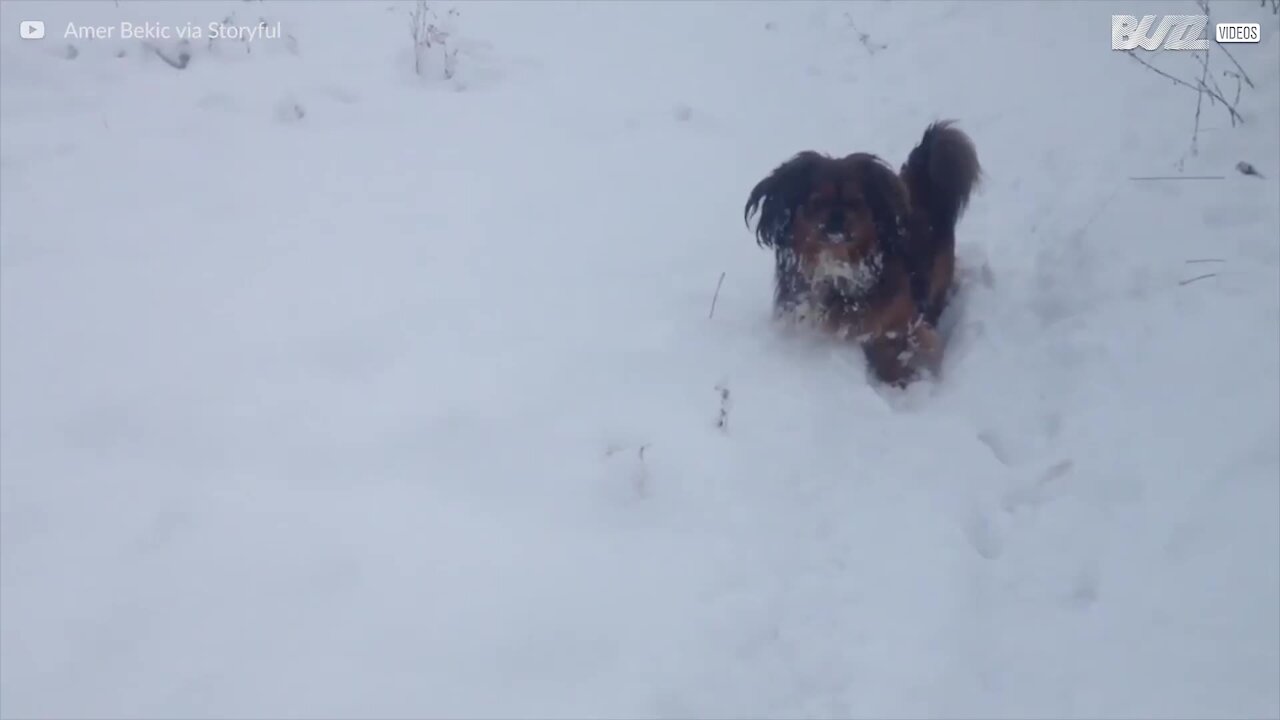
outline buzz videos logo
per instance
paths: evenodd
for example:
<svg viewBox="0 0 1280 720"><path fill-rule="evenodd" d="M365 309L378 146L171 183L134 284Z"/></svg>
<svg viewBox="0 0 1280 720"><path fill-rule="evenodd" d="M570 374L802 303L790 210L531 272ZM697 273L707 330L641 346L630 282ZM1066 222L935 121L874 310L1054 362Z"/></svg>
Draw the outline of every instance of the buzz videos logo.
<svg viewBox="0 0 1280 720"><path fill-rule="evenodd" d="M1154 51L1162 48L1166 50L1208 50L1209 42L1205 35L1209 18L1205 15L1145 15L1140 18L1130 15L1112 15L1112 49L1126 51L1141 50ZM1219 43L1260 43L1260 23L1218 23L1215 27L1215 40Z"/></svg>

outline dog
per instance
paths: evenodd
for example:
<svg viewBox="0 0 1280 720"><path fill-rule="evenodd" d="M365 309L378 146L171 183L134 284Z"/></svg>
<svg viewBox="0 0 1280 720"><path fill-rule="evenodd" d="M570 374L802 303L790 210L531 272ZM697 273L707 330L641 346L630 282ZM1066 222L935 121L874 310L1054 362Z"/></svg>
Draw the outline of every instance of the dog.
<svg viewBox="0 0 1280 720"><path fill-rule="evenodd" d="M758 214L755 236L758 245L775 251L774 314L818 327L841 338L852 338L864 351L870 371L883 383L903 387L926 373L938 377L944 348L936 326L950 299L955 272L955 228L983 174L973 141L950 121L931 123L898 172L877 155L859 152L838 159L812 151L801 152L772 171L751 190L743 213L747 227Z"/></svg>

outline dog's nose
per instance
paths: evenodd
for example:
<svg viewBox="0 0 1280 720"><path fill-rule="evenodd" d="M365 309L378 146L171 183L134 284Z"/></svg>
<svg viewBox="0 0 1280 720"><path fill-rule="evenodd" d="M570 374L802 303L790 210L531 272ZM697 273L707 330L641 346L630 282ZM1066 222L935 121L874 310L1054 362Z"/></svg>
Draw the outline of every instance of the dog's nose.
<svg viewBox="0 0 1280 720"><path fill-rule="evenodd" d="M842 210L833 210L829 215L826 221L825 225L827 232L841 232L844 230L845 216Z"/></svg>

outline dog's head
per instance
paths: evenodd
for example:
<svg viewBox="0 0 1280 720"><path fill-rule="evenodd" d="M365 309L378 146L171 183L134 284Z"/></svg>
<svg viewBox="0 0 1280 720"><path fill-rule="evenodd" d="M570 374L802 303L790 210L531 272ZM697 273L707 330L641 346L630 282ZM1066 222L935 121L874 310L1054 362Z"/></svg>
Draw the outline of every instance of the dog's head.
<svg viewBox="0 0 1280 720"><path fill-rule="evenodd" d="M908 208L907 190L893 169L874 155L860 153L837 159L809 151L799 154L777 168L752 189L743 213L746 222L759 213L755 236L759 245L792 254L811 288L827 287L856 295L869 289L879 279L885 258L903 252Z"/></svg>

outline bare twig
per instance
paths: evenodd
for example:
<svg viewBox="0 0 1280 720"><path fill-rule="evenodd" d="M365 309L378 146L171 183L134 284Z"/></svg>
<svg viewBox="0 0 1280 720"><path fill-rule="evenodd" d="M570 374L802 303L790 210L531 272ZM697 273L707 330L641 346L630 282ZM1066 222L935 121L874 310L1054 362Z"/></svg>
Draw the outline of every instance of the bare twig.
<svg viewBox="0 0 1280 720"><path fill-rule="evenodd" d="M1229 104L1225 101L1225 93L1219 84L1215 76L1207 74L1208 56L1209 52L1207 49L1204 54L1204 60L1206 72L1206 77L1202 78L1199 85L1204 88L1209 96L1211 104L1215 97L1222 100L1224 104L1232 108L1238 103L1240 94L1239 79L1237 82L1238 87L1235 101Z"/></svg>
<svg viewBox="0 0 1280 720"><path fill-rule="evenodd" d="M1198 91L1191 143L1190 152L1193 157L1198 155L1198 138L1200 127L1201 112L1205 93ZM1209 73L1209 52L1207 48L1196 56L1202 67L1201 77L1198 84L1202 88L1206 87L1206 83ZM1208 17L1209 13L1208 0L1196 0L1203 14Z"/></svg>
<svg viewBox="0 0 1280 720"><path fill-rule="evenodd" d="M720 405L718 418L716 423L716 427L723 431L727 432L728 417L730 397L730 391L726 385L720 384L715 388L719 395L720 399Z"/></svg>
<svg viewBox="0 0 1280 720"><path fill-rule="evenodd" d="M445 52L444 77L447 79L452 79L456 73L458 48L454 48Z"/></svg>
<svg viewBox="0 0 1280 720"><path fill-rule="evenodd" d="M1223 77L1234 77L1237 81L1237 85L1235 97L1232 103L1238 104L1241 95L1242 87L1242 76L1238 73L1230 71L1223 71Z"/></svg>
<svg viewBox="0 0 1280 720"><path fill-rule="evenodd" d="M1225 262L1225 259L1212 258L1205 258L1201 259L1192 259L1184 261L1187 264L1217 263Z"/></svg>
<svg viewBox="0 0 1280 720"><path fill-rule="evenodd" d="M1194 117L1194 121L1190 152L1192 156L1198 155L1198 137L1200 126L1201 111L1205 93L1201 92L1197 94L1197 102ZM1202 88L1209 71L1208 50L1205 50L1199 55L1202 66L1202 73L1200 83Z"/></svg>
<svg viewBox="0 0 1280 720"><path fill-rule="evenodd" d="M1179 286L1185 286L1200 280L1216 277L1218 273L1209 273L1202 275L1198 276L1185 280L1179 282Z"/></svg>
<svg viewBox="0 0 1280 720"><path fill-rule="evenodd" d="M431 37L428 31L430 10L425 0L418 0L410 14L410 29L413 42L415 74L422 75L423 68L424 50L431 48Z"/></svg>
<svg viewBox="0 0 1280 720"><path fill-rule="evenodd" d="M439 39L441 43L446 46L445 75L446 79L453 79L456 73L458 49L455 47L450 50L447 46L448 33L441 33ZM448 17L455 18L459 16L459 11L455 8L450 8L447 14Z"/></svg>
<svg viewBox="0 0 1280 720"><path fill-rule="evenodd" d="M725 272L722 272L719 277L712 300L709 315L709 320L713 317L719 292L725 276Z"/></svg>
<svg viewBox="0 0 1280 720"><path fill-rule="evenodd" d="M456 73L458 49L449 47L450 32L437 23L438 17L425 0L417 0L414 10L410 14L410 28L414 49L414 73L420 76L424 73L427 52L436 46L440 46L443 57L442 73L445 79L453 79ZM446 14L449 19L458 17L460 13L456 8L450 8Z"/></svg>
<svg viewBox="0 0 1280 720"><path fill-rule="evenodd" d="M638 462L631 471L629 480L633 491L638 498L644 498L648 493L649 477L650 473L646 460L646 451L651 444L641 444L637 449L637 456ZM609 458L629 448L625 446L611 444L605 448L604 457Z"/></svg>
<svg viewBox="0 0 1280 720"><path fill-rule="evenodd" d="M639 447L638 452L639 466L633 476L633 486L637 496L643 499L648 493L648 486L649 472L648 467L645 461L645 452L649 445L645 444Z"/></svg>
<svg viewBox="0 0 1280 720"><path fill-rule="evenodd" d="M844 15L848 25L858 36L860 42L870 55L874 56L877 50L887 49L887 45L880 43L873 43L870 38L869 34L858 29L851 16L847 11Z"/></svg>
<svg viewBox="0 0 1280 720"><path fill-rule="evenodd" d="M1125 54L1157 74L1170 80L1177 85L1185 87L1197 92L1208 94L1210 98L1221 102L1230 114L1232 125L1243 124L1243 119L1232 103L1228 102L1220 93L1201 83L1199 87L1165 72L1145 61L1132 50L1125 50Z"/></svg>
<svg viewBox="0 0 1280 720"><path fill-rule="evenodd" d="M1242 67L1230 52L1226 46L1222 44L1218 44L1217 47L1230 59L1237 69L1238 73L1236 76L1243 79L1246 84L1252 89L1256 89L1254 84Z"/></svg>

